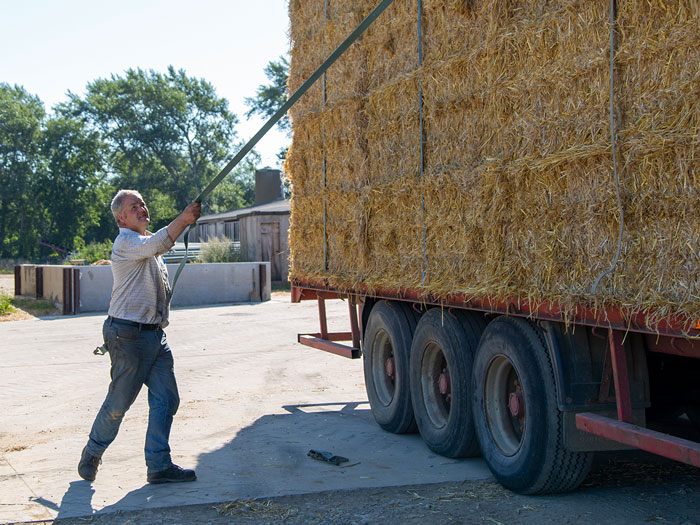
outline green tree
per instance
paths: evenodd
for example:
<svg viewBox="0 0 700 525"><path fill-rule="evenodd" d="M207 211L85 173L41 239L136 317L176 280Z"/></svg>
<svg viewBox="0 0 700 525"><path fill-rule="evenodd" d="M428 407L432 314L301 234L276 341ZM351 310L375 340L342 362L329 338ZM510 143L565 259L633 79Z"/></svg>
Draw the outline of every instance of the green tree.
<svg viewBox="0 0 700 525"><path fill-rule="evenodd" d="M116 189L109 180L104 180L91 189L91 194L94 195L94 205L90 209L90 219L85 225L84 244L105 242L114 238L117 233L117 226L110 209L110 204L113 197L116 192ZM74 244L74 248L80 247Z"/></svg>
<svg viewBox="0 0 700 525"><path fill-rule="evenodd" d="M41 126L45 117L44 106L38 97L31 95L21 87L0 82L0 258L25 257L35 256L38 252L37 238L40 205L33 197L37 188L35 173L41 164L40 149Z"/></svg>
<svg viewBox="0 0 700 525"><path fill-rule="evenodd" d="M218 168L235 147L237 117L229 111L227 100L218 97L212 85L204 80L189 78L184 71L170 67L166 74L138 69L126 71L124 76L113 76L109 79L100 79L88 84L85 99L70 93L70 101L59 109L65 114L79 116L99 132L109 147L108 162L113 175L112 184L116 187L135 188L142 192L153 212L152 225L156 228L165 224L179 211L195 198L201 190L218 172Z"/></svg>
<svg viewBox="0 0 700 525"><path fill-rule="evenodd" d="M255 174L256 166L260 166L261 160L260 156L256 151L251 151L213 191L208 200L208 207L207 212L214 213L220 213L250 206L254 203L255 197Z"/></svg>
<svg viewBox="0 0 700 525"><path fill-rule="evenodd" d="M286 57L281 56L279 61L272 61L268 63L264 70L266 76L271 83L258 86L255 97L249 97L245 99L245 103L250 109L245 115L249 118L254 115L258 115L264 118L268 119L276 113L288 99L288 92L287 88L289 67L289 63ZM278 121L277 125L280 130L287 132L290 130L290 122L287 114Z"/></svg>
<svg viewBox="0 0 700 525"><path fill-rule="evenodd" d="M73 255L73 259L84 259L89 265L101 260L110 260L111 252L113 245L113 240L107 240L102 242L92 242L79 248Z"/></svg>
<svg viewBox="0 0 700 525"><path fill-rule="evenodd" d="M111 214L105 201L105 190L112 188L106 183L103 167L106 149L97 132L90 130L79 120L59 116L46 121L41 143L41 150L44 163L41 170L37 173L38 187L35 197L42 203L42 218L39 230L43 239L70 249L78 247L86 240L86 234L90 232L101 240L109 236Z"/></svg>
<svg viewBox="0 0 700 525"><path fill-rule="evenodd" d="M165 225L214 177L229 155L243 145L236 142L236 117L228 111L228 101L217 97L213 87L205 81L191 78L171 67L166 74L137 70L89 83L84 99L69 93L69 101L56 107L54 115L48 118L41 100L17 86L0 83L0 258L33 258L50 253L37 242L43 240L74 250L113 238L117 230L108 205L117 188L134 188L141 191L149 204L153 229ZM261 157L253 151L210 197L209 209L216 212L247 206L252 203L254 194L253 175Z"/></svg>

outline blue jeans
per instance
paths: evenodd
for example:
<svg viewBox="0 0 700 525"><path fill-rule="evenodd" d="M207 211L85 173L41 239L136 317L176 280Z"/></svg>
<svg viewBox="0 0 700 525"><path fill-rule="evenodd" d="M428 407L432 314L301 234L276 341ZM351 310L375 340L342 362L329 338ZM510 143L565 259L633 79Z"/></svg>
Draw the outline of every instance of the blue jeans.
<svg viewBox="0 0 700 525"><path fill-rule="evenodd" d="M111 380L107 396L93 424L87 448L92 455L100 457L115 438L124 415L136 398L144 383L148 388L149 418L145 444L145 456L148 473L165 470L172 465L169 443L169 438L173 417L179 407L179 396L173 369L173 358L163 330L141 330L137 327L111 321L108 317L103 326L103 334L111 361Z"/></svg>

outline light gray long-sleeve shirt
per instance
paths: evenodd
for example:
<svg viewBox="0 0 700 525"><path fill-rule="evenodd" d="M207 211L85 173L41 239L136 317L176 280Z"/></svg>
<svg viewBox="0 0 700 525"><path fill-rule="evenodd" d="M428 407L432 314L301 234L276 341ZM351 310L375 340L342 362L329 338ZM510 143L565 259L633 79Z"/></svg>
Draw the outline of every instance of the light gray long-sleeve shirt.
<svg viewBox="0 0 700 525"><path fill-rule="evenodd" d="M168 251L174 244L165 227L152 234L146 231L146 236L127 228L119 228L120 232L114 242L111 257L114 282L108 314L113 317L148 324L158 324L163 328L168 325L169 309L168 295L170 291L167 268L161 255Z"/></svg>

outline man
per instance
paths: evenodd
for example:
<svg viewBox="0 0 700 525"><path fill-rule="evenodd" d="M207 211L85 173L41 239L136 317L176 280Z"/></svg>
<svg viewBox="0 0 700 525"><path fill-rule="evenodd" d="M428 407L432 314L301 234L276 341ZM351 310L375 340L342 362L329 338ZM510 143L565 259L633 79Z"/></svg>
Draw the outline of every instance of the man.
<svg viewBox="0 0 700 525"><path fill-rule="evenodd" d="M196 481L195 471L180 468L172 463L169 444L169 436L173 417L179 405L179 396L173 369L173 358L163 330L168 324L170 287L166 267L161 255L169 250L186 228L201 216L201 203L189 204L183 212L166 227L153 234L147 230L150 219L148 210L140 194L133 190L120 190L112 200L111 209L119 228L119 233L114 242L111 259L114 281L108 316L103 325L103 337L111 362L111 380L107 396L94 422L87 444L83 450L78 468L79 475L85 480L93 481L105 450L115 438L124 415L133 403L144 383L148 388L149 418L145 444L148 483Z"/></svg>

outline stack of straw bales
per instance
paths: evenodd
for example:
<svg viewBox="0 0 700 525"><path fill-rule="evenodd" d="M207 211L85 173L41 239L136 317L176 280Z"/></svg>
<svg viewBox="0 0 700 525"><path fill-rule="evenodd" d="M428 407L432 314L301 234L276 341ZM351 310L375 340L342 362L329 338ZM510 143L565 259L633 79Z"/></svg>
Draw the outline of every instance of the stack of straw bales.
<svg viewBox="0 0 700 525"><path fill-rule="evenodd" d="M700 316L700 4L695 0L618 0L614 103L624 227L619 264L592 294L594 280L611 265L617 251L620 219L613 169L610 128L609 0L424 0L422 14L422 67L418 60L418 10L416 0L397 0L326 74L325 85L320 81L291 110L294 137L285 170L293 186L291 237L292 280L323 281L345 290L358 286L415 289L438 296L454 294L551 301L565 305L584 304ZM290 0L292 54L289 87L293 92L376 5L376 0Z"/></svg>

